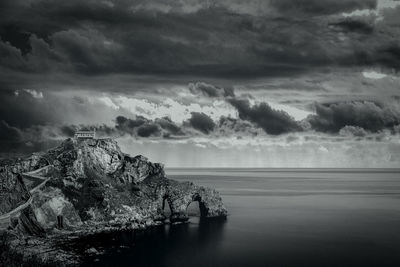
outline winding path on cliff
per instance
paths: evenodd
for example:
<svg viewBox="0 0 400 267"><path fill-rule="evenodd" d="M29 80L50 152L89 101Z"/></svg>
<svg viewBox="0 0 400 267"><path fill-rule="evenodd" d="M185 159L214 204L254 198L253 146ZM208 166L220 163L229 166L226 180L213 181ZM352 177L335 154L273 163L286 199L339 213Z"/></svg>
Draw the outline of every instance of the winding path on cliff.
<svg viewBox="0 0 400 267"><path fill-rule="evenodd" d="M7 213L0 215L0 230L4 230L8 227L10 223L10 219L14 217L18 217L21 211L27 207L32 203L32 194L36 191L43 187L46 183L51 177L46 177L38 174L46 173L46 174L54 167L51 165L49 165L30 172L22 173L22 177L23 175L24 181L28 181L28 184L33 184L39 181L40 183L32 188L29 191L31 195L29 199L24 203Z"/></svg>

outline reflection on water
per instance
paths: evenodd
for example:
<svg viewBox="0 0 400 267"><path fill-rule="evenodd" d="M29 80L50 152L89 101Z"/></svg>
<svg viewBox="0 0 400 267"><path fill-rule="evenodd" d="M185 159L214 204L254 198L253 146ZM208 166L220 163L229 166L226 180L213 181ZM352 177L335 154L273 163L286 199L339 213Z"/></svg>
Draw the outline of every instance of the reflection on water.
<svg viewBox="0 0 400 267"><path fill-rule="evenodd" d="M210 186L220 191L229 213L227 221L201 221L193 216L188 224L168 225L144 231L106 235L87 242L94 246L103 246L108 252L94 262L92 258L89 265L104 266L163 266L167 267L200 266L244 266L248 267L277 266L400 266L400 173L396 171L361 171L331 170L295 171L276 171L258 170L254 171L232 170L215 172L191 169L189 174L185 174L186 170L170 174L170 178L181 180L189 180L201 185Z"/></svg>
<svg viewBox="0 0 400 267"><path fill-rule="evenodd" d="M133 231L108 234L104 234L100 236L96 236L95 240L85 240L92 246L98 249L106 249L106 255L89 259L85 265L90 266L168 266L201 266L204 262L204 258L213 254L219 254L218 250L223 237L224 227L226 220L217 219L209 220L201 220L198 218L192 218L190 223L160 226L144 231Z"/></svg>

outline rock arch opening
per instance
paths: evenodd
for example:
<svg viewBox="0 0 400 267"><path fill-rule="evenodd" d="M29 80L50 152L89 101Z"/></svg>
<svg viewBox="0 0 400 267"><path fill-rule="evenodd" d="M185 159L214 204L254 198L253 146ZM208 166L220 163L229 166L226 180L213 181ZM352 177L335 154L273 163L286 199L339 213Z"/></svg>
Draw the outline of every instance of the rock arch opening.
<svg viewBox="0 0 400 267"><path fill-rule="evenodd" d="M162 207L163 215L167 218L169 218L171 216L172 212L171 208L166 198L163 199Z"/></svg>
<svg viewBox="0 0 400 267"><path fill-rule="evenodd" d="M197 201L192 201L188 206L186 210L189 217L200 217L200 203Z"/></svg>
<svg viewBox="0 0 400 267"><path fill-rule="evenodd" d="M207 209L204 203L201 199L201 197L195 197L193 201L188 204L186 211L188 216L197 217L206 217L207 215Z"/></svg>

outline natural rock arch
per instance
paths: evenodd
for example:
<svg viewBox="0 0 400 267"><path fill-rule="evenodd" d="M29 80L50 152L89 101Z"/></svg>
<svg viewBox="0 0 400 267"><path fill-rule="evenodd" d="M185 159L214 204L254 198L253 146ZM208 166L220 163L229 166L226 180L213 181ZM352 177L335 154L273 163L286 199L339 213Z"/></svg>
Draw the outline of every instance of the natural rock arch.
<svg viewBox="0 0 400 267"><path fill-rule="evenodd" d="M167 196L165 196L164 198L163 196L162 205L162 212L164 216L170 216L172 213L172 211L167 199Z"/></svg>
<svg viewBox="0 0 400 267"><path fill-rule="evenodd" d="M193 217L201 217L202 215L200 209L200 202L198 201L193 201L188 205L187 210L187 212L188 216Z"/></svg>
<svg viewBox="0 0 400 267"><path fill-rule="evenodd" d="M187 210L189 205L193 202L198 202L199 205L200 215L201 218L213 217L226 216L226 210L222 203L222 200L218 192L212 189L207 188L199 186L197 186L190 182L185 182L178 184L173 184L173 186L169 186L165 199L168 203L171 211L170 220L172 222L178 222L187 221L189 218ZM164 203L163 206L164 209Z"/></svg>
<svg viewBox="0 0 400 267"><path fill-rule="evenodd" d="M192 203L196 203L198 206L199 212L200 217L207 217L208 213L208 209L206 208L206 204L202 200L201 196L197 194L196 193L193 197L193 201L188 204L187 209L187 213L189 207Z"/></svg>

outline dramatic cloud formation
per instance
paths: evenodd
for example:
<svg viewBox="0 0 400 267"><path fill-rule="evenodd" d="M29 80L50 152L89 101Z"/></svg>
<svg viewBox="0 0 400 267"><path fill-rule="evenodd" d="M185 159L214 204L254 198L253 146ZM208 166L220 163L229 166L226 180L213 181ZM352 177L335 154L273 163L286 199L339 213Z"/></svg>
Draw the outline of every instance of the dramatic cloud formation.
<svg viewBox="0 0 400 267"><path fill-rule="evenodd" d="M284 13L292 13L299 14L303 13L307 15L326 15L344 12L352 11L358 9L370 9L376 7L376 0L341 0L343 1L327 0L322 1L314 0L272 0L272 5L280 11Z"/></svg>
<svg viewBox="0 0 400 267"><path fill-rule="evenodd" d="M374 30L374 28L372 24L367 22L351 19L344 19L344 20L337 22L331 23L330 26L340 27L341 28L346 32L350 33L353 32L357 32L363 34L372 34Z"/></svg>
<svg viewBox="0 0 400 267"><path fill-rule="evenodd" d="M0 118L12 126L24 129L37 125L60 124L95 124L108 123L118 115L126 113L125 110L117 111L109 107L100 101L87 95L82 94L81 96L65 94L60 96L56 93L47 93L27 89L14 91L10 90L0 90L0 97L1 101L0 110Z"/></svg>
<svg viewBox="0 0 400 267"><path fill-rule="evenodd" d="M0 21L1 78L3 87L14 90L21 86L54 82L49 74L60 75L61 79L70 79L76 75L85 77L116 74L214 77L235 79L260 77L291 76L326 68L373 65L398 70L400 66L399 49L399 34L395 26L400 23L398 17L391 15L391 9L398 12L399 6L383 5L384 0L304 1L293 0L275 1L245 1L229 0L210 3L202 1L80 1L74 0L63 3L56 1L33 0L28 2L6 0L1 3L2 15ZM358 10L379 10L382 18L378 20L355 17L342 15ZM220 93L203 88L202 92L212 96Z"/></svg>
<svg viewBox="0 0 400 267"><path fill-rule="evenodd" d="M209 134L210 132L214 130L215 126L216 126L213 120L207 115L203 113L193 112L191 118L186 122L195 129L200 131L205 134Z"/></svg>
<svg viewBox="0 0 400 267"><path fill-rule="evenodd" d="M254 123L263 129L266 133L274 135L295 131L299 131L302 129L298 123L290 116L286 112L279 110L275 110L270 107L267 103L263 102L257 105L251 106L249 100L243 99L232 98L228 100L238 111L239 117L244 120L247 120Z"/></svg>
<svg viewBox="0 0 400 267"><path fill-rule="evenodd" d="M185 134L181 128L168 117L165 117L161 118L157 118L155 121L155 123L159 125L159 126L167 132L163 134L165 137L169 137L171 135L178 136L182 136Z"/></svg>
<svg viewBox="0 0 400 267"><path fill-rule="evenodd" d="M168 138L174 136L182 136L185 134L182 129L169 118L168 117L158 118L153 121L143 117L144 116L137 116L133 119L122 116L118 116L116 119L116 124L115 128L119 131L120 134L128 134L132 136L147 137L160 137L160 136Z"/></svg>
<svg viewBox="0 0 400 267"><path fill-rule="evenodd" d="M141 116L138 116L134 119L130 119L123 116L118 116L116 119L116 129L121 130L119 131L125 132L130 134L134 134L137 127L141 126L146 123L150 121L149 120Z"/></svg>
<svg viewBox="0 0 400 267"><path fill-rule="evenodd" d="M190 83L188 86L190 91L195 94L200 93L201 93L206 96L211 97L226 97L230 96L232 97L234 96L234 92L233 88L223 88L202 82L198 82L196 83Z"/></svg>
<svg viewBox="0 0 400 267"><path fill-rule="evenodd" d="M158 136L161 134L161 130L159 126L156 124L152 123L148 123L148 124L141 125L137 130L137 134L142 137Z"/></svg>
<svg viewBox="0 0 400 267"><path fill-rule="evenodd" d="M239 119L228 117L222 116L219 121L217 127L219 131L221 136L240 136L245 135L254 136L260 134L259 128L250 122Z"/></svg>
<svg viewBox="0 0 400 267"><path fill-rule="evenodd" d="M316 111L316 115L312 115L307 118L307 120L313 128L319 131L336 133L340 131L343 127L350 126L360 127L361 128L368 131L375 132L388 128L389 129L400 124L400 113L397 107L387 105L385 106L379 105L375 103L367 101L362 102L358 101L351 102L345 102L329 104L315 104ZM353 133L355 128L352 128ZM346 129L347 132L350 129Z"/></svg>

